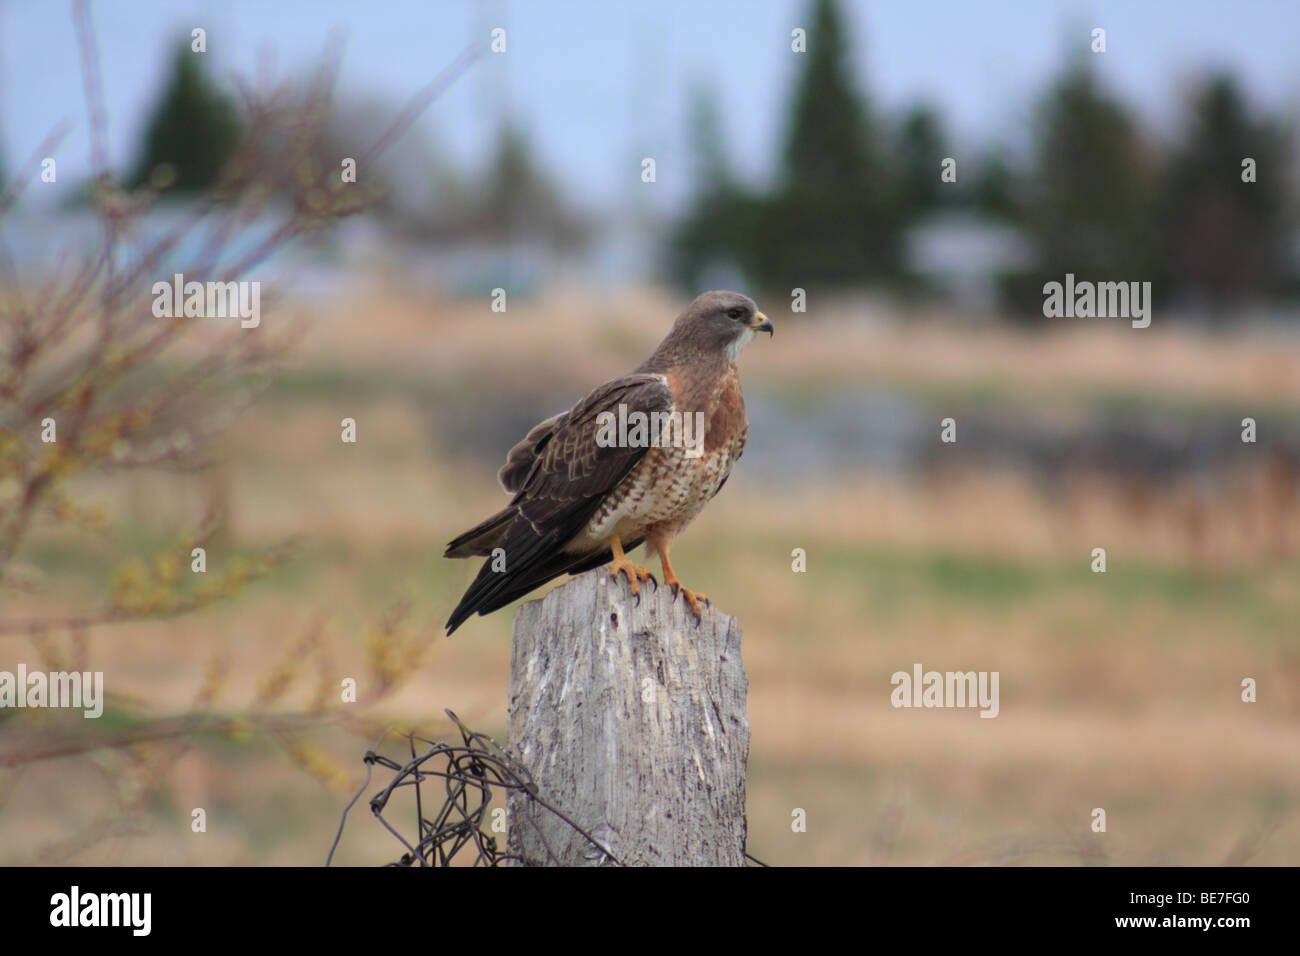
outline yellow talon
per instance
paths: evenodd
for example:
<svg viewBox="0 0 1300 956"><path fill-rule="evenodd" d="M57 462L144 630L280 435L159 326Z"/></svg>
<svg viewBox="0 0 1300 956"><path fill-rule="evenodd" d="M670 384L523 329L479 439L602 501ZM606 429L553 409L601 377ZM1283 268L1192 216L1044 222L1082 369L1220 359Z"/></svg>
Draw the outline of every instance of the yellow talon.
<svg viewBox="0 0 1300 956"><path fill-rule="evenodd" d="M641 582L655 580L652 572L631 562L626 556L618 537L614 536L611 540L611 546L614 556L611 566L611 576L616 580L621 572L626 576L632 595L638 595Z"/></svg>
<svg viewBox="0 0 1300 956"><path fill-rule="evenodd" d="M708 599L703 593L691 591L675 579L665 582L673 589L674 595L681 594L698 620L702 618L701 602L708 603Z"/></svg>

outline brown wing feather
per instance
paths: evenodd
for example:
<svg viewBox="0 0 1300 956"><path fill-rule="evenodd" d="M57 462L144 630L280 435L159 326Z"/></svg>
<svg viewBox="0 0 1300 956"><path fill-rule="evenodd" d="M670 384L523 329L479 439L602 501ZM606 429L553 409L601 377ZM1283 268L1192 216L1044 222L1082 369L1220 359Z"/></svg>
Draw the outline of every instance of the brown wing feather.
<svg viewBox="0 0 1300 956"><path fill-rule="evenodd" d="M498 472L498 480L506 491L512 493L517 492L531 469L537 455L538 449L549 441L558 423L569 415L572 409L551 417L533 427L524 439L511 448L507 455L506 462Z"/></svg>
<svg viewBox="0 0 1300 956"><path fill-rule="evenodd" d="M646 447L601 446L596 440L603 412L618 415L620 405L626 406L628 413L638 411L647 414L670 411L673 407L672 393L661 377L654 374L638 373L608 382L594 390L567 412L548 420L555 424L534 443L533 464L522 480L516 498L556 490L587 495L609 491L634 463L645 454ZM530 436L546 426L545 422L530 431ZM522 460L514 471L521 471Z"/></svg>
<svg viewBox="0 0 1300 956"><path fill-rule="evenodd" d="M562 549L585 525L604 499L644 456L648 448L598 444L601 412L618 414L619 406L648 414L673 410L672 392L658 374L638 373L614 380L595 389L570 410L534 427L523 441L513 447L499 476L508 489L515 486L515 496L505 510L449 544L448 556L470 553L470 545L482 545L484 536L492 539L491 547L502 547L506 555L506 571L495 572L487 560L448 621L449 634L469 615L492 611L593 557L589 554L568 554Z"/></svg>

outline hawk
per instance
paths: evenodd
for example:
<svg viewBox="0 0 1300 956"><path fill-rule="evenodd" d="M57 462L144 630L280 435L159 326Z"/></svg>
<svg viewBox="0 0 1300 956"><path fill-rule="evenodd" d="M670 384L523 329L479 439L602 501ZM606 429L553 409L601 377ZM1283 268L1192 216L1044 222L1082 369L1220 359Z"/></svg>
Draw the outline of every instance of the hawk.
<svg viewBox="0 0 1300 956"><path fill-rule="evenodd" d="M645 541L661 562L665 584L686 601L698 620L704 595L683 587L668 560L672 541L724 485L747 440L748 424L736 362L741 349L759 332L774 333L773 325L750 298L736 292L714 291L699 295L677 318L668 335L646 361L630 373L599 386L569 409L538 424L509 452L497 478L512 498L505 508L447 544L445 558L488 557L445 625L449 635L474 613L489 614L564 573L579 573L612 561L611 576L623 574L633 595L653 574L628 560L627 553Z"/></svg>

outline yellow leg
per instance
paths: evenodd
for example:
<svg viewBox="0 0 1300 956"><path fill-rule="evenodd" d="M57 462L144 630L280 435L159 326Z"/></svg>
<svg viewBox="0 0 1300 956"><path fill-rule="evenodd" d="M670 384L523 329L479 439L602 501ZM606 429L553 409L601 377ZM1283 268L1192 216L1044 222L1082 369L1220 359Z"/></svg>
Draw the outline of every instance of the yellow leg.
<svg viewBox="0 0 1300 956"><path fill-rule="evenodd" d="M669 554L670 542L665 536L656 534L650 536L649 540L651 545L658 554L663 570L665 584L672 588L674 595L682 595L698 620L702 617L701 603L708 603L707 597L703 593L691 591L682 584L675 574L669 560Z"/></svg>
<svg viewBox="0 0 1300 956"><path fill-rule="evenodd" d="M623 549L620 538L616 535L611 538L610 546L614 556L611 568L611 575L616 581L620 573L624 574L628 581L632 594L637 595L640 588L640 583L647 580L654 581L653 575L650 571L631 562L627 557Z"/></svg>

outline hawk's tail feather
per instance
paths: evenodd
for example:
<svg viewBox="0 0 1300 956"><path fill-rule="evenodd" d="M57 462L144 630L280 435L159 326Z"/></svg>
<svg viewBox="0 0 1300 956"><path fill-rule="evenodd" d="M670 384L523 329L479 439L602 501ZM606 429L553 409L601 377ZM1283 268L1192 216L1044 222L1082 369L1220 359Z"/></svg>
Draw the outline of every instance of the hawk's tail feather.
<svg viewBox="0 0 1300 956"><path fill-rule="evenodd" d="M506 570L493 570L495 559L489 558L484 562L478 574L447 621L447 631L449 635L473 614L486 614L498 609L587 560L588 555L561 552L552 534L537 536L528 531L529 540L520 547L511 547L512 542L506 542Z"/></svg>
<svg viewBox="0 0 1300 956"><path fill-rule="evenodd" d="M513 507L507 507L468 531L455 538L447 546L443 557L454 558L490 555L493 549L499 546L509 529L511 523L518 513Z"/></svg>
<svg viewBox="0 0 1300 956"><path fill-rule="evenodd" d="M559 545L563 539L554 534L536 535L527 521L522 519L505 534L506 570L493 571L493 558L485 561L476 577L447 621L447 634L452 634L466 619L475 614L485 615L501 608L564 573L578 574L612 561L612 552L609 548L586 554L573 554L562 551ZM625 544L625 549L630 551L641 544L642 538Z"/></svg>

